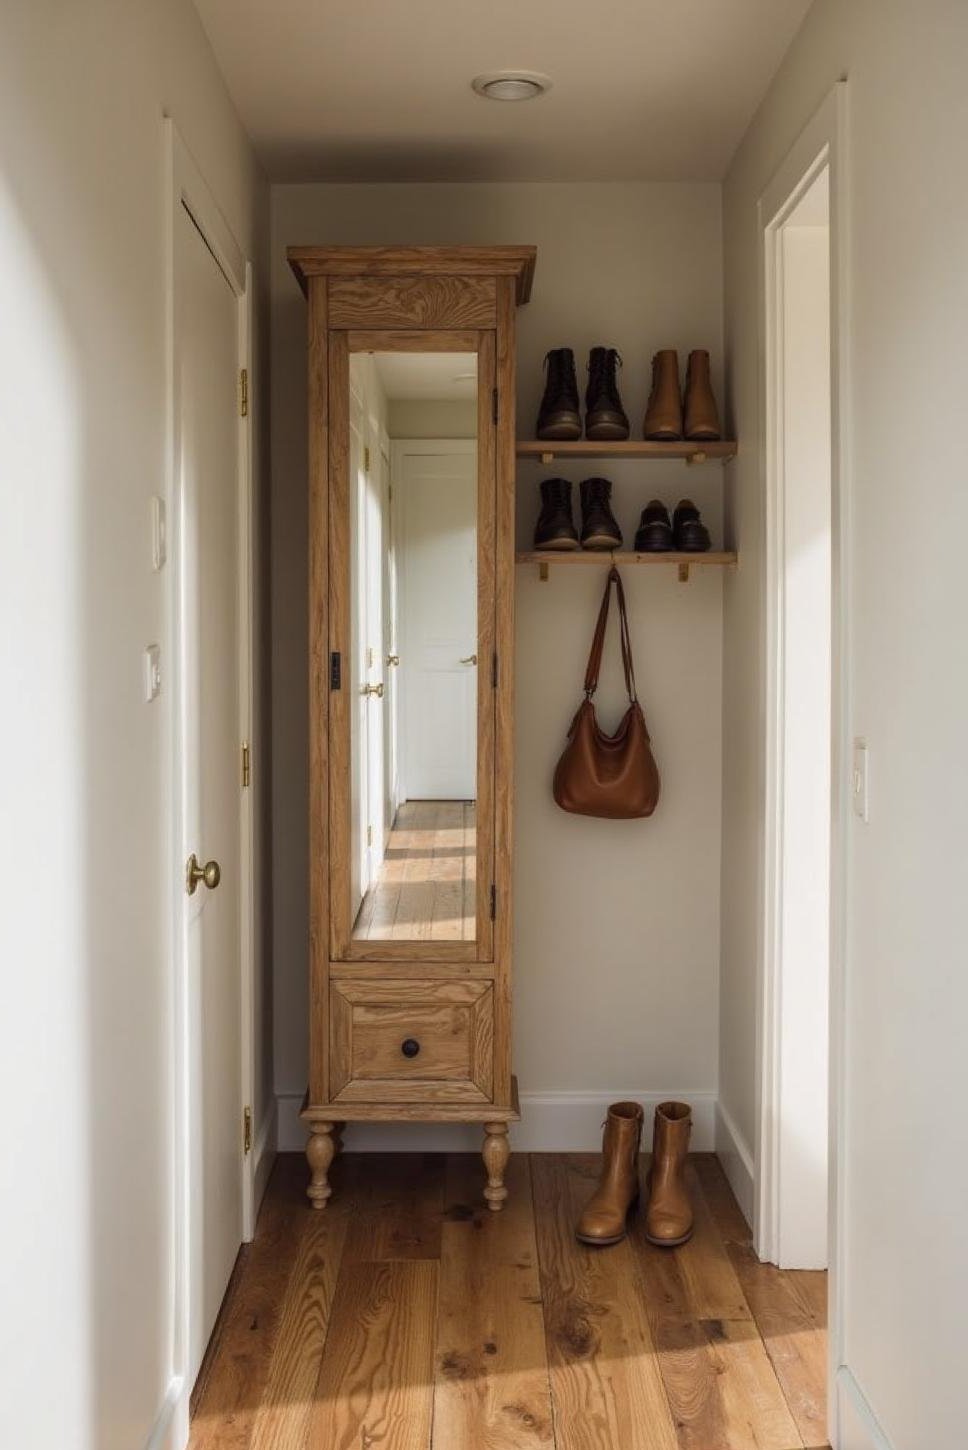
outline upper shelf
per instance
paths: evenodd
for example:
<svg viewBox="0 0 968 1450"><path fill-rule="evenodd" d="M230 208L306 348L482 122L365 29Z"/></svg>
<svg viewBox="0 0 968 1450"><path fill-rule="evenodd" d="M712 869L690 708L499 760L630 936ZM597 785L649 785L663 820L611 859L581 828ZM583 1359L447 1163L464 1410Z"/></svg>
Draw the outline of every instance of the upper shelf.
<svg viewBox="0 0 968 1450"><path fill-rule="evenodd" d="M733 441L702 442L685 440L669 442L634 440L599 442L592 440L560 441L545 440L519 440L516 445L516 453L519 458L535 458L548 465L556 458L581 458L663 460L684 460L690 464L700 464L712 459L727 462L737 454L737 443Z"/></svg>

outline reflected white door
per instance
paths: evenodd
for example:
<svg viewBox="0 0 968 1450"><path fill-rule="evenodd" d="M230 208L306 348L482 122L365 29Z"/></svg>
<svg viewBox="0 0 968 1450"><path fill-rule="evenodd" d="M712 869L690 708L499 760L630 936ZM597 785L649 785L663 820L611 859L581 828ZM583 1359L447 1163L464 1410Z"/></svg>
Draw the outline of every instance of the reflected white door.
<svg viewBox="0 0 968 1450"><path fill-rule="evenodd" d="M238 301L188 213L180 207L175 236L175 279L177 399L180 439L181 546L185 732L185 852L218 861L222 875L216 890L201 885L187 901L189 1076L189 1376L194 1381L217 1315L242 1237L239 684L238 547Z"/></svg>
<svg viewBox="0 0 968 1450"><path fill-rule="evenodd" d="M455 443L453 452L413 453L414 444L397 451L400 505L403 525L401 533L402 615L400 680L403 696L403 745L404 793L408 799L476 799L477 601L477 451L475 442ZM394 499L396 503L398 480L394 478Z"/></svg>

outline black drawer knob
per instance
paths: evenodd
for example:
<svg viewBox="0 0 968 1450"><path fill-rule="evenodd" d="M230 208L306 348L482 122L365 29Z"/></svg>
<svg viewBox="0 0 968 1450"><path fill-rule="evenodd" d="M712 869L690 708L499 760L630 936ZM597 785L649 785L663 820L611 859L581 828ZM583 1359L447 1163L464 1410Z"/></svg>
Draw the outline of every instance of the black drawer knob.
<svg viewBox="0 0 968 1450"><path fill-rule="evenodd" d="M401 1050L404 1056L408 1058L413 1058L417 1056L420 1050L420 1044L415 1038L406 1038L401 1045Z"/></svg>

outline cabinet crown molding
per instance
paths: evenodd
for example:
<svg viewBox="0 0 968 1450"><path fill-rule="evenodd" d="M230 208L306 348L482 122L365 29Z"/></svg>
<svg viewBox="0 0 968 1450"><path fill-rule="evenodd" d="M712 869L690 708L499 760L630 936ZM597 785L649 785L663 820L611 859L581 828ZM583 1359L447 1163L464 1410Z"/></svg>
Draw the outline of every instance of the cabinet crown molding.
<svg viewBox="0 0 968 1450"><path fill-rule="evenodd" d="M315 276L397 276L412 275L463 276L512 276L516 283L516 303L521 306L529 300L538 248L524 245L495 245L491 246L292 246L287 249L287 258L304 294L308 294L308 278Z"/></svg>

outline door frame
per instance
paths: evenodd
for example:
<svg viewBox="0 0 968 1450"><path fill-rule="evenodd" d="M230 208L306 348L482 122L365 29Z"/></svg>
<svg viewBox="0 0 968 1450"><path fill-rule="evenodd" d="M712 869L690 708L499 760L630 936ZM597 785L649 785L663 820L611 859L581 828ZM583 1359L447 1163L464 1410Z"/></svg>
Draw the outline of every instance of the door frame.
<svg viewBox="0 0 968 1450"><path fill-rule="evenodd" d="M766 725L760 889L759 993L757 1023L757 1129L754 1194L754 1247L761 1260L775 1261L779 1235L779 1124L782 1114L782 963L778 935L782 912L782 846L784 705L782 659L782 469L776 407L782 390L776 309L776 251L783 223L825 166L829 169L831 412L831 776L828 1214L829 1291L828 1380L828 1433L833 1447L838 1443L837 1374L843 1359L842 1331L843 1175L844 996L847 895L848 732L849 466L849 354L847 120L847 85L839 81L799 136L758 201L757 218L759 257L761 415L763 419L762 487L765 500L763 646Z"/></svg>
<svg viewBox="0 0 968 1450"><path fill-rule="evenodd" d="M171 1164L171 1271L173 1309L169 1400L175 1403L175 1434L188 1435L190 1311L189 1270L191 1206L189 1171L190 1072L188 994L188 915L184 879L186 806L191 765L186 748L184 564L180 546L184 519L179 475L180 419L176 405L178 353L175 302L175 236L181 207L185 208L222 271L237 301L238 368L248 376L246 415L240 405L238 421L238 478L239 770L243 740L249 744L250 762L258 759L254 689L255 673L254 567L257 528L251 443L253 300L252 268L171 117L164 117L167 173L166 264L165 270L167 357L166 380L167 610L169 646L167 727L170 813L167 894L169 905L172 1047ZM239 1085L240 1201L244 1242L254 1233L256 1152L242 1152L243 1105L252 1105L255 1082L255 948L257 924L254 860L255 856L256 788L240 789L240 1045L241 1077Z"/></svg>
<svg viewBox="0 0 968 1450"><path fill-rule="evenodd" d="M404 460L408 457L424 454L443 456L453 453L477 457L478 449L476 438L450 439L393 439L390 443L390 483L392 488L397 488L403 475ZM407 784L407 761L405 748L401 738L397 743L398 753L398 794L402 799L404 792L401 787ZM399 631L406 605L404 576L398 571L397 596L397 626ZM397 526L398 564L399 557L401 514L399 508L396 513ZM397 689L398 704L402 692ZM394 494L396 500L400 494Z"/></svg>

